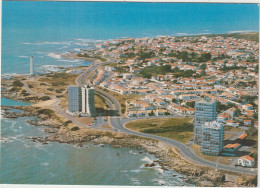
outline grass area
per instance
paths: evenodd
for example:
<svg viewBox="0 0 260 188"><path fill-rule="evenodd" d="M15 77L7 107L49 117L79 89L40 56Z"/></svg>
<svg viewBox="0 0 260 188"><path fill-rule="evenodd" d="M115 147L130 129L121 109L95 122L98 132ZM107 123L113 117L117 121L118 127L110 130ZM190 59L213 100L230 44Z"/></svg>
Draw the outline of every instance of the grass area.
<svg viewBox="0 0 260 188"><path fill-rule="evenodd" d="M103 128L109 129L113 129L109 124L105 124L105 125L100 126Z"/></svg>
<svg viewBox="0 0 260 188"><path fill-rule="evenodd" d="M216 162L217 158L219 157L218 162L220 164L228 165L232 163L233 162L229 160L234 158L226 156L214 156L203 155L200 150L200 147L202 146L198 145L193 145L192 144L191 149L193 149L198 156L204 159L214 162Z"/></svg>
<svg viewBox="0 0 260 188"><path fill-rule="evenodd" d="M232 157L221 157L218 161L220 164L229 165L233 162L232 161L228 159L232 159Z"/></svg>
<svg viewBox="0 0 260 188"><path fill-rule="evenodd" d="M192 118L184 117L180 117L176 118L154 118L137 120L126 123L126 127L132 130L145 133L152 134L172 139L185 143L191 139L192 139L193 135L193 129Z"/></svg>
<svg viewBox="0 0 260 188"><path fill-rule="evenodd" d="M214 162L216 162L216 161L218 157L219 156L213 156L203 155L200 150L200 145L193 145L192 144L191 149L193 149L198 156L207 160Z"/></svg>
<svg viewBox="0 0 260 188"><path fill-rule="evenodd" d="M228 126L224 126L224 131L238 132L242 132L243 130L243 129L235 127Z"/></svg>
<svg viewBox="0 0 260 188"><path fill-rule="evenodd" d="M234 134L228 133L224 133L224 140L228 139L233 136L234 136Z"/></svg>
<svg viewBox="0 0 260 188"><path fill-rule="evenodd" d="M94 122L94 118L92 117L76 117L76 120L82 123L89 125L93 123Z"/></svg>
<svg viewBox="0 0 260 188"><path fill-rule="evenodd" d="M102 97L96 93L95 94L95 107L97 108L101 108L106 110L107 108L108 110L108 105L107 104L103 98L104 97Z"/></svg>
<svg viewBox="0 0 260 188"><path fill-rule="evenodd" d="M68 93L66 93L68 92L64 93L60 99L60 107L64 110L66 110L68 107Z"/></svg>
<svg viewBox="0 0 260 188"><path fill-rule="evenodd" d="M70 74L62 72L60 73L55 73L46 75L38 79L36 78L31 79L27 81L28 85L31 85L32 87L30 89L35 92L50 96L55 96L60 95L65 92L68 86L71 85L75 85L75 81L78 75L79 74Z"/></svg>

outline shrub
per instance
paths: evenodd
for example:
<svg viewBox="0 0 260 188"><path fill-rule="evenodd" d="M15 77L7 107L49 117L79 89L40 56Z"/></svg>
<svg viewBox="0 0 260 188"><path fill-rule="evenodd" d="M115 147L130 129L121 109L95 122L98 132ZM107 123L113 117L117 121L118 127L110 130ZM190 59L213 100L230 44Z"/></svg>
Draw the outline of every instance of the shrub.
<svg viewBox="0 0 260 188"><path fill-rule="evenodd" d="M33 85L29 84L28 86L29 88L33 88Z"/></svg>
<svg viewBox="0 0 260 188"><path fill-rule="evenodd" d="M23 94L23 96L29 96L30 94L26 92L21 94Z"/></svg>
<svg viewBox="0 0 260 188"><path fill-rule="evenodd" d="M73 122L70 120L67 121L63 124L66 126L71 123Z"/></svg>
<svg viewBox="0 0 260 188"><path fill-rule="evenodd" d="M76 127L73 127L69 130L74 131L80 130L79 129L79 127L75 126Z"/></svg>
<svg viewBox="0 0 260 188"><path fill-rule="evenodd" d="M42 96L44 97L39 98L44 101L52 99L48 96Z"/></svg>
<svg viewBox="0 0 260 188"><path fill-rule="evenodd" d="M48 84L44 83L40 83L40 85L42 85L46 86Z"/></svg>
<svg viewBox="0 0 260 188"><path fill-rule="evenodd" d="M61 89L56 89L55 92L58 93L62 93L63 90Z"/></svg>
<svg viewBox="0 0 260 188"><path fill-rule="evenodd" d="M161 133L173 131L178 132L192 132L193 130L193 126L194 125L185 123L182 125L170 126L166 127L150 128L142 130L141 132L146 133Z"/></svg>
<svg viewBox="0 0 260 188"><path fill-rule="evenodd" d="M52 86L59 86L64 85L64 82L60 81L56 81L58 82L54 82L53 81Z"/></svg>
<svg viewBox="0 0 260 188"><path fill-rule="evenodd" d="M22 87L23 85L23 84L20 80L16 80L13 82L13 86Z"/></svg>
<svg viewBox="0 0 260 188"><path fill-rule="evenodd" d="M19 91L21 89L19 88L15 86L16 87L13 87L9 90L12 91Z"/></svg>
<svg viewBox="0 0 260 188"><path fill-rule="evenodd" d="M24 94L28 92L26 90L22 90L21 93Z"/></svg>
<svg viewBox="0 0 260 188"><path fill-rule="evenodd" d="M51 117L54 112L53 110L49 109L42 109L38 111L38 114L43 114Z"/></svg>
<svg viewBox="0 0 260 188"><path fill-rule="evenodd" d="M52 88L47 88L47 90L51 91L55 90Z"/></svg>

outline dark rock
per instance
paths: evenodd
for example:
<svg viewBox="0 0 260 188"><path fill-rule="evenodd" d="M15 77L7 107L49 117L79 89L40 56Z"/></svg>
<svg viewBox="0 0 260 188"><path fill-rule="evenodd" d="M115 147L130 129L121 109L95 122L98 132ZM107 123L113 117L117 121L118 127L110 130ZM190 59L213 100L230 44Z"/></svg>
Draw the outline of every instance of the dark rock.
<svg viewBox="0 0 260 188"><path fill-rule="evenodd" d="M155 166L155 163L151 162L153 163L147 163L143 165L146 167L151 167Z"/></svg>
<svg viewBox="0 0 260 188"><path fill-rule="evenodd" d="M83 147L83 145L84 144L80 143L76 146L79 147Z"/></svg>

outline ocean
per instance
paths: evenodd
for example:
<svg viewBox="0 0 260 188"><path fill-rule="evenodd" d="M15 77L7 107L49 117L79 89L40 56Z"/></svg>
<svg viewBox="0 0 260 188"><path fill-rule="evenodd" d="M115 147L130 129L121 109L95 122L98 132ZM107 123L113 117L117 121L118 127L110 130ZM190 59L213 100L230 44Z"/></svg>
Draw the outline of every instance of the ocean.
<svg viewBox="0 0 260 188"><path fill-rule="evenodd" d="M145 168L144 164L157 159L156 157L141 150L125 148L114 148L110 146L101 147L97 145L89 144L83 146L82 148L76 147L76 145L51 142L46 145L37 142L33 142L27 137L38 136L45 136L44 127L36 127L27 123L25 120L33 120L35 117L21 117L23 118L13 119L1 118L1 159L0 184L59 184L82 185L160 185L178 186L183 185L191 185L184 182L181 175L172 170L165 171L158 165L152 168ZM23 103L4 98L2 98L2 105L17 105L25 106L31 103Z"/></svg>
<svg viewBox="0 0 260 188"><path fill-rule="evenodd" d="M61 58L59 54L71 51L77 52L82 48L90 48L96 43L117 38L142 37L154 37L160 35L180 36L185 35L253 31L259 31L258 5L224 4L143 3L106 3L60 2L12 2L2 1L2 48L1 71L3 77L18 74L29 74L29 56L34 56L35 71L39 74L59 70L59 67L85 66L91 63L86 61ZM101 147L90 144L79 149L74 145L70 144L50 143L46 145L35 143L27 139L28 136L45 136L44 128L30 125L24 121L35 117L24 117L16 119L1 118L1 160L0 183L38 184L119 185L158 185L162 184L176 186L189 185L182 181L181 175L173 171L164 171L158 166L151 168L144 168L144 163L157 159L153 156L144 152L140 154L138 150L123 148L117 149L109 146ZM30 104L2 98L1 105L30 105Z"/></svg>
<svg viewBox="0 0 260 188"><path fill-rule="evenodd" d="M257 4L226 4L176 3L123 3L67 2L15 2L2 1L2 76L17 74L29 74L29 57L34 55L34 61L36 72L41 73L51 71L57 71L60 66L66 67L73 66L86 65L91 63L78 60L67 59L63 59L56 53L61 53L71 51L77 51L81 48L90 48L94 43L98 43L110 39L135 37L154 37L160 35L172 35L176 36L200 34L237 32L250 31L258 31L259 26L258 13L259 10Z"/></svg>

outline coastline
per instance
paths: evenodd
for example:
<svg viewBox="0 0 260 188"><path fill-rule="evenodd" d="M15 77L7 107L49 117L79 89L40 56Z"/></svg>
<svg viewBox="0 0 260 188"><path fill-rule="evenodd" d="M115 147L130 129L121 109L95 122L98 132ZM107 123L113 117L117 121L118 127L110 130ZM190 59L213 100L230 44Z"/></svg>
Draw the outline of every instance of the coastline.
<svg viewBox="0 0 260 188"><path fill-rule="evenodd" d="M109 145L115 148L119 148L123 147L130 148L141 149L148 153L160 159L144 165L147 167L152 167L158 164L164 171L171 169L179 173L188 177L183 179L185 182L194 184L200 186L214 186L218 185L227 186L236 186L240 185L247 186L254 186L250 183L253 179L253 176L245 176L243 175L235 181L226 181L227 176L235 176L239 174L220 171L216 172L215 169L200 166L189 161L181 156L178 150L174 147L162 142L155 140L126 134L117 132L98 130L90 128L79 128L79 130L73 131L72 128L75 127L72 122L65 126L65 124L55 114L50 117L42 114L38 114L38 110L31 106L4 106L1 108L5 111L4 115L9 114L8 118L13 118L29 116L33 116L37 117L35 121L26 121L35 126L41 126L45 127L44 131L49 135L46 137L35 137L27 138L34 142L39 142L43 144L48 144L48 142L55 142L71 144L76 144L79 148L88 143L92 143L96 145L102 145L104 144ZM6 111L11 108L18 109L26 111L23 113L18 113L14 114L13 112L6 113Z"/></svg>
<svg viewBox="0 0 260 188"><path fill-rule="evenodd" d="M80 147L89 142L96 144L106 144L116 148L124 147L142 149L160 159L160 160L146 165L151 167L155 165L155 163L160 165L165 170L172 169L179 173L184 174L189 177L183 181L191 182L199 186L255 186L252 184L255 176L243 175L231 172L227 172L220 170L216 172L213 168L198 165L182 157L179 151L174 147L162 142L152 139L145 138L126 134L117 132L107 131L90 128L83 128L81 127L75 131L71 129L78 126L72 123L68 123L58 117L55 112L52 116L37 113L42 107L29 106L24 107L9 107L25 110L26 112L24 116L29 114L39 118L35 121L30 121L29 123L35 126L42 126L46 127L44 131L50 134L46 137L37 137L27 138L34 142L36 141L44 144L48 144L48 142L55 142L72 144L76 144ZM2 97L9 98L15 100L26 101L38 103L39 101L43 101L40 96L31 95L27 96L17 95L9 95L8 83L4 82L4 90L2 90ZM14 80L18 78L22 80L27 76L25 75L21 75L8 80L9 84ZM67 58L72 58L76 53L71 53ZM99 59L91 58L93 64ZM82 67L67 68L66 70L77 69ZM36 77L44 77L49 74L44 75L36 75ZM19 113L15 115L11 118L19 117ZM229 176L235 176L235 178L229 178Z"/></svg>

